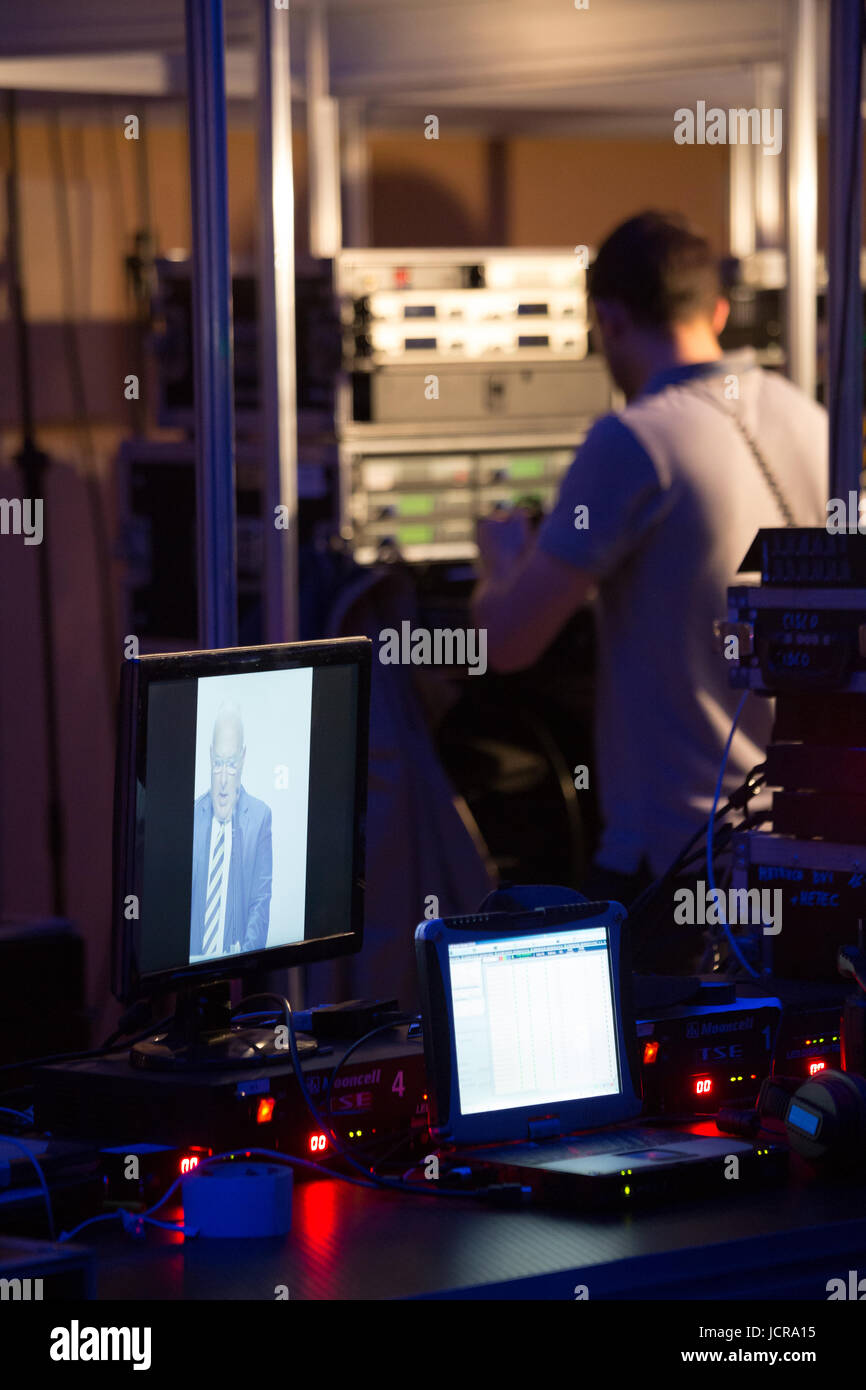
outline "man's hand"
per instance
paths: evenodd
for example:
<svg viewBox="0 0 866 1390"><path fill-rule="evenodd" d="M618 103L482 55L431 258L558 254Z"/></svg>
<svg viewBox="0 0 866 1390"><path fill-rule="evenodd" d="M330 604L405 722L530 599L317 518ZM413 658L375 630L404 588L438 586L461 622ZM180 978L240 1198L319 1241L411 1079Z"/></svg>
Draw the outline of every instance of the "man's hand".
<svg viewBox="0 0 866 1390"><path fill-rule="evenodd" d="M508 512L503 511L479 520L477 524L477 539L482 578L498 582L513 571L528 549L531 539L531 529L529 517L525 510L518 508Z"/></svg>
<svg viewBox="0 0 866 1390"><path fill-rule="evenodd" d="M543 653L568 619L591 595L595 581L592 575L544 552L530 536L528 522L524 514L522 521L513 514L502 521L491 519L479 522L479 548L482 552L482 576L472 598L473 619L477 627L486 631L488 661L493 669L502 672L521 670L530 665ZM491 564L501 566L498 573L491 572Z"/></svg>

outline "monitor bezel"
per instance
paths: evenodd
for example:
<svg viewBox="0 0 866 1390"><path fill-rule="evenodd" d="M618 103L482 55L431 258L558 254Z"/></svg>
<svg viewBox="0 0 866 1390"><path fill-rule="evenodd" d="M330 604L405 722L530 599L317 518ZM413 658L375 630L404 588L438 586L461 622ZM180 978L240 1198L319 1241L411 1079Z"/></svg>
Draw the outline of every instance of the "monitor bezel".
<svg viewBox="0 0 866 1390"><path fill-rule="evenodd" d="M635 1026L630 1001L630 973L624 967L622 924L626 916L625 908L615 902L575 903L517 914L511 923L501 913L492 914L489 926L478 915L471 926L460 928L460 919L437 919L419 924L415 936L420 979L425 1050L432 1103L431 1134L439 1142L461 1146L529 1140L552 1114L556 1116L556 1132L566 1134L633 1119L641 1110L635 1040ZM614 1024L621 1088L616 1094L465 1114L461 1111L448 946L588 929L601 926L607 929Z"/></svg>
<svg viewBox="0 0 866 1390"><path fill-rule="evenodd" d="M112 991L124 1004L154 994L332 959L358 952L363 945L366 831L367 776L372 642L366 637L345 637L330 640L147 655L125 661L121 670L114 804L112 931ZM140 900L142 861L137 832L137 754L144 733L150 685L162 681L188 680L253 671L326 667L352 664L358 669L355 738L356 766L350 921L346 932L252 952L150 972L139 971L136 956L138 925L125 919L128 896L137 891Z"/></svg>

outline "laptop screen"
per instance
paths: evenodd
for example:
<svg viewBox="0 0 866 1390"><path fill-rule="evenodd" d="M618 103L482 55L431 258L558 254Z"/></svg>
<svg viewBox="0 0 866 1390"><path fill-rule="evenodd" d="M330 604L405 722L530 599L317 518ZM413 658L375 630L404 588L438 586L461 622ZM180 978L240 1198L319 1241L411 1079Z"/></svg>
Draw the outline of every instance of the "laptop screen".
<svg viewBox="0 0 866 1390"><path fill-rule="evenodd" d="M597 924L582 928L554 929L548 933L448 944L460 1107L464 1115L620 1094L622 1087L618 1055L608 929Z"/></svg>

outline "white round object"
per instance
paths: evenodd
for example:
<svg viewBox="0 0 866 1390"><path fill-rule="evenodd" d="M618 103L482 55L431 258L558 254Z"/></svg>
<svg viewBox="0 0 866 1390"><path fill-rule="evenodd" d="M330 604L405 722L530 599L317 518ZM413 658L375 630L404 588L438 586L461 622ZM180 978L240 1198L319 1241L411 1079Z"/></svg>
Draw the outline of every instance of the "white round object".
<svg viewBox="0 0 866 1390"><path fill-rule="evenodd" d="M285 1235L291 1228L293 1177L291 1169L285 1165L240 1160L226 1161L191 1171L182 1182L184 1222L190 1233L213 1237L246 1238Z"/></svg>

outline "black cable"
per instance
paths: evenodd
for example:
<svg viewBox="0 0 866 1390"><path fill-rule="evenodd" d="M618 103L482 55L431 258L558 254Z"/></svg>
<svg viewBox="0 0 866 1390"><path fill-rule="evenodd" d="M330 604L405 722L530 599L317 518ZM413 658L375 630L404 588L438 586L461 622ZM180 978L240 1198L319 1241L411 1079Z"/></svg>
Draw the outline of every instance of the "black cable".
<svg viewBox="0 0 866 1390"><path fill-rule="evenodd" d="M318 1112L307 1087L297 1047L293 1015L289 1000L283 996L273 993L261 993L241 1000L233 1014L235 1018L248 1004L268 999L274 1001L279 1007L286 1025L292 1063L301 1093L308 1110L317 1128L324 1129L337 1152L369 1181L371 1180L391 1186L391 1180L381 1178L371 1169L358 1162L355 1157L345 1146L327 1119Z"/></svg>
<svg viewBox="0 0 866 1390"><path fill-rule="evenodd" d="M331 1073L322 1099L327 1102L329 1116L333 1116L332 1105L332 1094L337 1075L347 1062L350 1056L364 1043L383 1032L388 1031L405 1024L410 1024L419 1020L420 1016L403 1014L396 1019L376 1026L351 1044L338 1060Z"/></svg>
<svg viewBox="0 0 866 1390"><path fill-rule="evenodd" d="M629 919L637 919L662 891L674 881L681 871L697 860L704 857L703 849L688 854L698 840L706 835L707 827L703 827L688 843L665 872L646 887L628 908ZM729 843L731 827L723 826L717 839L717 846L725 847ZM729 807L724 807L717 813L716 820L728 813Z"/></svg>
<svg viewBox="0 0 866 1390"><path fill-rule="evenodd" d="M103 653L104 679L109 715L116 717L120 663L118 654L113 596L112 555L102 485L96 466L92 429L87 408L85 375L81 356L73 288L75 276L72 254L72 231L68 192L68 183L62 136L61 114L58 108L50 127L51 136L50 149L54 175L58 245L63 301L63 340L72 399L73 420L79 436L84 465L83 474L87 502L90 515L97 572L100 632Z"/></svg>
<svg viewBox="0 0 866 1390"><path fill-rule="evenodd" d="M286 1021L291 1059L302 1097L317 1129L324 1130L337 1153L370 1184L382 1189L438 1197L469 1197L475 1199L485 1196L496 1197L500 1192L512 1188L511 1184L495 1184L473 1189L459 1188L444 1188L433 1183L423 1187L406 1183L401 1179L384 1177L376 1172L375 1166L366 1166L358 1161L334 1130L327 1117L318 1112L307 1087L297 1047L292 1009L288 999L278 994L262 993L241 1001L232 1015L239 1014L245 1004L264 999L271 999L277 1003ZM348 1052L338 1062L336 1071L346 1058ZM376 1031L395 1025L379 1025ZM353 1051L357 1043L348 1050Z"/></svg>
<svg viewBox="0 0 866 1390"><path fill-rule="evenodd" d="M706 836L710 823L709 818L690 838L666 870L643 890L629 907L628 914L630 918L636 918L673 878L689 863L693 862L696 856L687 857L693 846ZM745 809L750 798L765 784L764 770L766 763L760 763L751 769L744 781L730 796L728 800L717 812L715 818L716 824L733 809ZM727 845L730 835L721 842Z"/></svg>
<svg viewBox="0 0 866 1390"><path fill-rule="evenodd" d="M21 263L20 186L16 92L10 91L7 95L10 154L7 178L8 278L10 311L14 326L17 348L22 447L13 460L21 470L25 498L44 499L44 481L50 458L36 444L29 331L25 313ZM58 699L54 659L54 615L49 523L43 530L42 542L38 547L37 577L44 709L47 792L47 845L50 861L52 910L55 916L64 918L66 906L65 842L60 761Z"/></svg>
<svg viewBox="0 0 866 1390"><path fill-rule="evenodd" d="M0 1073L35 1067L60 1062L94 1059L111 1053L125 1050L134 1044L160 1031L171 1023L173 1015L158 1021L154 1021L138 1033L129 1037L121 1044L112 1043L104 1044L98 1048L76 1052L68 1052L48 1055L36 1058L28 1058L0 1066Z"/></svg>
<svg viewBox="0 0 866 1390"><path fill-rule="evenodd" d="M322 1102L327 1105L327 1116L333 1119L332 1099L333 1091L337 1076L354 1053L365 1043L375 1036L398 1027L420 1021L420 1015L398 1012L396 1017L387 1022L377 1025L355 1040L342 1054L332 1069L322 1096ZM246 1017L246 1006L259 1000L270 998L281 1002L281 996L265 994L246 997L232 1013L233 1021L240 1021L241 1017ZM408 1139L402 1134L394 1148L398 1147ZM381 1163L387 1155L380 1155L376 1163ZM281 1006L281 1011L287 1020L286 1012ZM245 1011L243 1016L239 1013L242 1006ZM266 1016L272 1016L272 1010Z"/></svg>
<svg viewBox="0 0 866 1390"><path fill-rule="evenodd" d="M104 100L104 108L108 118L101 121L105 157L109 170L108 190L115 238L118 245L123 245L126 239L128 220L124 187L123 166L120 157L118 139L118 117L112 96Z"/></svg>
<svg viewBox="0 0 866 1390"><path fill-rule="evenodd" d="M102 1048L109 1048L118 1040L127 1036L133 1032L138 1032L139 1028L145 1026L151 1015L151 1005L148 999L139 999L120 1016L117 1027L101 1045Z"/></svg>
<svg viewBox="0 0 866 1390"><path fill-rule="evenodd" d="M101 125L106 163L109 169L108 186L115 244L120 248L126 248L129 221L124 193L124 163L120 157L120 141L128 145L119 128L120 119L112 99L108 98L104 105L104 118ZM138 308L136 298L130 291L129 264L131 257L127 256L125 250L117 265L125 301L132 306L125 323L124 354L128 356L139 382L138 393L128 402L132 433L141 435L146 431L146 415L144 397L144 368L138 328Z"/></svg>

